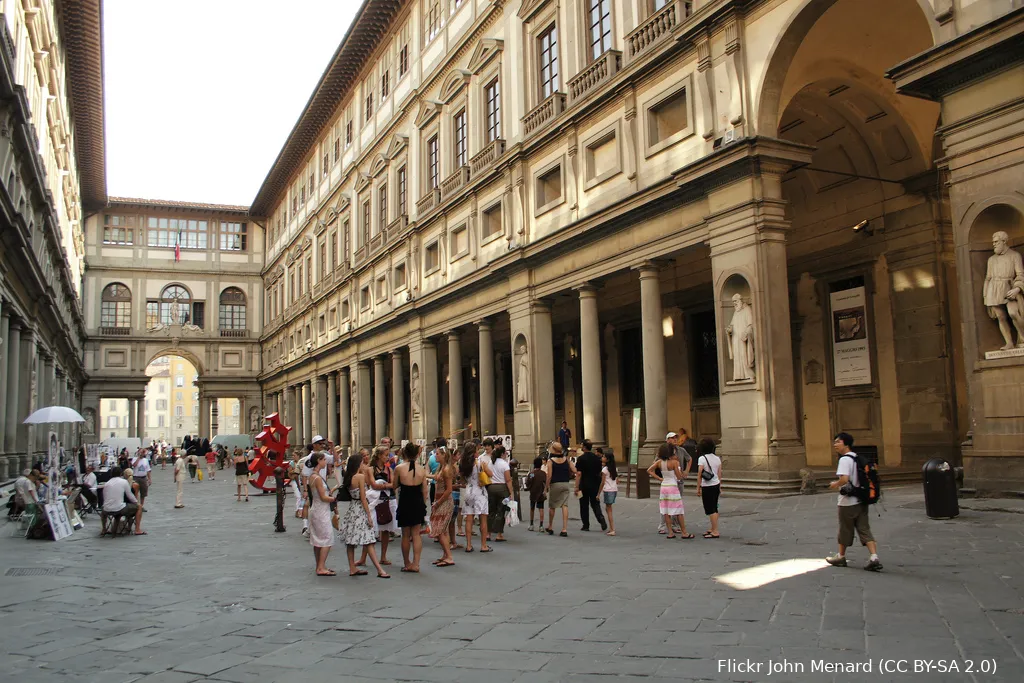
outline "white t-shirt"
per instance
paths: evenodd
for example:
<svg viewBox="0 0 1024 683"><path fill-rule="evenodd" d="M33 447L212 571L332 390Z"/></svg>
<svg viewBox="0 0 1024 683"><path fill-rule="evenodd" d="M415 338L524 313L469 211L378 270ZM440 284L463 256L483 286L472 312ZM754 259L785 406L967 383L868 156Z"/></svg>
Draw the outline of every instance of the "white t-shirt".
<svg viewBox="0 0 1024 683"><path fill-rule="evenodd" d="M128 481L122 477L113 477L105 484L103 508L104 512L111 513L121 511L126 505L125 498L127 497L130 502L137 504L137 500L132 492L131 487Z"/></svg>
<svg viewBox="0 0 1024 683"><path fill-rule="evenodd" d="M493 474L491 484L505 484L505 473L510 471L510 466L505 458L498 458L491 464L492 476Z"/></svg>
<svg viewBox="0 0 1024 683"><path fill-rule="evenodd" d="M617 479L611 477L608 469L605 465L602 469L602 473L604 476L604 485L601 492L618 492Z"/></svg>
<svg viewBox="0 0 1024 683"><path fill-rule="evenodd" d="M97 491L98 484L96 476L94 472L88 472L83 478L83 484L87 487L94 493Z"/></svg>
<svg viewBox="0 0 1024 683"><path fill-rule="evenodd" d="M133 468L134 476L143 477L147 475L151 470L151 466L147 457L143 456L136 461Z"/></svg>
<svg viewBox="0 0 1024 683"><path fill-rule="evenodd" d="M718 475L721 465L721 460L716 454L701 454L693 467L698 468L703 465L705 470L709 470L715 475L713 479L709 480L700 479L698 483L702 486L715 486L721 483Z"/></svg>
<svg viewBox="0 0 1024 683"><path fill-rule="evenodd" d="M302 476L307 478L313 475L313 470L306 464L309 456L313 454L312 450L302 461ZM327 465L333 465L333 455L325 451L326 455L325 462L325 467L320 471L321 475L326 481Z"/></svg>
<svg viewBox="0 0 1024 683"><path fill-rule="evenodd" d="M837 467L837 476L841 476L846 475L849 479L850 483L855 487L859 485L859 481L856 466L855 453L851 451L845 455L840 456ZM855 496L845 496L841 494L838 497L838 506L848 506L860 504L860 500Z"/></svg>
<svg viewBox="0 0 1024 683"><path fill-rule="evenodd" d="M185 467L184 463L184 459L179 457L175 462L173 468L175 481L183 481L184 471Z"/></svg>

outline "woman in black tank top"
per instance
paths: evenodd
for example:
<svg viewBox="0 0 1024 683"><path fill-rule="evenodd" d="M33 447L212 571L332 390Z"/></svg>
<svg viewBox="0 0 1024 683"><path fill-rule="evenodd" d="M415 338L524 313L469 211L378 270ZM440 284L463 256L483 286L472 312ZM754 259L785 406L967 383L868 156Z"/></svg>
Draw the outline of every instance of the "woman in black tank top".
<svg viewBox="0 0 1024 683"><path fill-rule="evenodd" d="M241 449L236 449L234 455L234 459L236 482L236 493L237 501L241 501L241 498L244 492L246 502L249 502L248 487L249 463Z"/></svg>
<svg viewBox="0 0 1024 683"><path fill-rule="evenodd" d="M428 491L426 483L426 471L422 468L417 472L415 461L419 454L420 447L411 441L403 448L402 452L405 462L397 467L394 475L399 487L399 496L397 512L397 522L402 531L402 549L405 565L401 571L406 572L419 572L419 564L422 551L422 542L420 530L424 523L427 513L427 501ZM410 558L410 547L413 553Z"/></svg>

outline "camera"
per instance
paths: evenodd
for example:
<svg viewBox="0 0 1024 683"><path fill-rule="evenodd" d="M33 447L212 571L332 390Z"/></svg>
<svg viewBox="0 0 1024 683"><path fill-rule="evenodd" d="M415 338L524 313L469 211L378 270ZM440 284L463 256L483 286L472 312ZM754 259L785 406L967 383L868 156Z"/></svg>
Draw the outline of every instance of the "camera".
<svg viewBox="0 0 1024 683"><path fill-rule="evenodd" d="M848 482L841 487L840 486L839 493L845 496L850 496L854 494L854 486Z"/></svg>

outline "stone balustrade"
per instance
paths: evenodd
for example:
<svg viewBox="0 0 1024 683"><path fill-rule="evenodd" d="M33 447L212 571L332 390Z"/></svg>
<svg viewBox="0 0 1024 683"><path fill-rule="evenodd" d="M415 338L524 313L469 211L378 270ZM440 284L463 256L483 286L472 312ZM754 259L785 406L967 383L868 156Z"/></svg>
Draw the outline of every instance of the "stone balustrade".
<svg viewBox="0 0 1024 683"><path fill-rule="evenodd" d="M529 136L558 117L565 110L566 94L559 92L555 92L535 107L522 119L525 135Z"/></svg>
<svg viewBox="0 0 1024 683"><path fill-rule="evenodd" d="M460 189L465 186L469 178L469 165L463 165L441 183L441 195L442 199L449 197Z"/></svg>
<svg viewBox="0 0 1024 683"><path fill-rule="evenodd" d="M622 52L615 50L607 50L599 58L582 70L579 74L569 81L569 104L573 103L612 79L621 67L622 59Z"/></svg>
<svg viewBox="0 0 1024 683"><path fill-rule="evenodd" d="M636 59L649 49L663 40L683 21L693 13L693 0L673 0L645 20L635 29L626 36L626 62L632 61Z"/></svg>
<svg viewBox="0 0 1024 683"><path fill-rule="evenodd" d="M470 160L470 177L474 178L492 166L497 159L501 157L504 153L506 146L505 140L499 138L492 141L486 146Z"/></svg>
<svg viewBox="0 0 1024 683"><path fill-rule="evenodd" d="M416 204L418 215L422 216L432 210L440 201L440 190L437 188L433 188L418 200Z"/></svg>

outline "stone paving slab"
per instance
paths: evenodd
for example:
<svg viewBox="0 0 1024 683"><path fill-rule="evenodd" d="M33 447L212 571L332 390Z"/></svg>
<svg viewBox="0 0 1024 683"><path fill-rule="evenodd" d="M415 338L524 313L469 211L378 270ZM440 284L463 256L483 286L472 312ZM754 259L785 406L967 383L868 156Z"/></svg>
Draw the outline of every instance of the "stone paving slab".
<svg viewBox="0 0 1024 683"><path fill-rule="evenodd" d="M329 563L340 575L330 580L313 576L311 546L298 534L301 524L289 516L285 535L272 533L273 497L255 496L250 504L234 504L231 480L186 485L186 509L174 510L170 471L156 471L144 523L148 536L98 539L97 518L86 519L86 528L61 542L32 542L0 532L0 574L11 568L60 567L57 576L0 576L0 679L25 683L190 683L194 681L314 683L321 681L469 681L529 683L631 681L971 681L1024 681L1024 507L1015 501L965 501L958 520L927 520L918 487L886 490L885 507L871 512L885 570L877 575L859 570L867 555L861 547L851 549L850 569L824 567L819 559L834 550L835 497L827 495L767 500L722 500L722 540L669 541L656 534L656 501L620 500L615 509L618 536L581 532L574 514L567 539L512 528L492 555L455 553L456 567L438 571L428 566L439 550L427 540L421 575L399 574L401 555L397 542L389 549L394 579L348 578L343 547L333 548ZM999 666L996 675L927 674L764 673L768 662L876 662L880 659L992 659ZM729 573L796 559L809 561L802 573L760 578L743 591L724 581ZM722 669L718 659L762 664L761 672ZM706 526L702 515L690 515L687 528L698 535ZM700 510L691 490L685 494L688 510Z"/></svg>

